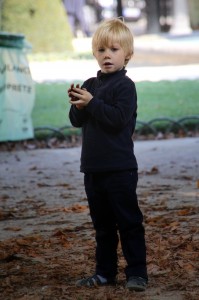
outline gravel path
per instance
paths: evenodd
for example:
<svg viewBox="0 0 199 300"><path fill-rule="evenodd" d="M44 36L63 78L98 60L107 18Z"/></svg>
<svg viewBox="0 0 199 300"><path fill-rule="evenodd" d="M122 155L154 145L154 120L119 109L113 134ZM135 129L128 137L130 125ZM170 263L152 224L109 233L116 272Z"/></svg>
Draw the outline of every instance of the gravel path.
<svg viewBox="0 0 199 300"><path fill-rule="evenodd" d="M0 240L21 235L31 234L35 232L44 233L48 233L57 226L57 219L61 226L67 226L65 224L78 225L89 220L88 213L79 214L78 219L72 214L65 214L64 209L61 213L59 209L75 206L76 205L87 204L84 192L83 181L83 176L79 171L79 167L80 147L67 149L44 149L20 151L8 152L0 151L0 163L1 167L0 180L0 195L1 199L0 216L2 220L0 223ZM197 186L199 178L199 159L198 155L199 143L199 138L184 138L180 139L175 139L156 141L135 141L135 152L138 160L140 177L139 186L139 193L143 193L158 186L169 186L169 190L176 194L176 200L175 205L189 205L198 206L199 195ZM38 214L38 210L42 208L46 212L42 215ZM172 198L170 198L168 205L173 206Z"/></svg>

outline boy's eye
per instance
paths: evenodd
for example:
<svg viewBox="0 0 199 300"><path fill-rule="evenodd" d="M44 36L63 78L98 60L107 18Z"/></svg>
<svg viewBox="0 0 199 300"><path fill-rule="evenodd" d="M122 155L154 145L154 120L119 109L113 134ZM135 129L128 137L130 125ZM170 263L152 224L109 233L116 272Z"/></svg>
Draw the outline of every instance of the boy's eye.
<svg viewBox="0 0 199 300"><path fill-rule="evenodd" d="M117 47L110 47L109 49L113 52L115 52L119 50L119 48ZM101 53L106 51L106 49L102 47L103 48L98 48L98 52L100 52Z"/></svg>

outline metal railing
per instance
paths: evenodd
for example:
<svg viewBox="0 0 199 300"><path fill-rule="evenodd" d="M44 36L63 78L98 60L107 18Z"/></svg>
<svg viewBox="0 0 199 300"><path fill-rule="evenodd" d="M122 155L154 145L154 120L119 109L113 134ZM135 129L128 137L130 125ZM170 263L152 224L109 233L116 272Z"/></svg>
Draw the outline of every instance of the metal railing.
<svg viewBox="0 0 199 300"><path fill-rule="evenodd" d="M195 115L193 116L187 116L176 120L168 117L161 117L155 118L147 122L137 120L135 132L135 135L152 135L156 137L160 131L161 132L166 135L170 133L177 134L175 135L181 134L188 135L190 131L195 132L199 132L199 115ZM78 134L78 129L73 128L70 124L62 127L58 128L51 126L40 126L34 128L35 136L36 138L40 136L48 139L56 136L56 137L60 139L64 139L68 136Z"/></svg>

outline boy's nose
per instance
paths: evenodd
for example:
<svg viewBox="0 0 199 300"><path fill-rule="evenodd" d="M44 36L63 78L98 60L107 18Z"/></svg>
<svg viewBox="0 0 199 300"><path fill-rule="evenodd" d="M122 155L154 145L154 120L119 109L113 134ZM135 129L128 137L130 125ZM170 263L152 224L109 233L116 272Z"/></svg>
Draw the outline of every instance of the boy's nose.
<svg viewBox="0 0 199 300"><path fill-rule="evenodd" d="M110 51L108 50L106 50L104 54L105 59L106 58L109 58L110 56Z"/></svg>

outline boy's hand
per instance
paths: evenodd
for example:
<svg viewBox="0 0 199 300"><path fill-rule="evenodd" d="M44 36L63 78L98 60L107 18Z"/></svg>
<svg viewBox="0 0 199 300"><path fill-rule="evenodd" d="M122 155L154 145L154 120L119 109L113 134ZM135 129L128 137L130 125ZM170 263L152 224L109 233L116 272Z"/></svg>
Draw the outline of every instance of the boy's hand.
<svg viewBox="0 0 199 300"><path fill-rule="evenodd" d="M78 100L78 98L74 96L73 96L71 92L73 92L75 87L74 84L71 84L70 88L68 90L68 96L72 99L70 100L74 101ZM80 85L78 84L77 83L76 88L80 88Z"/></svg>
<svg viewBox="0 0 199 300"><path fill-rule="evenodd" d="M81 89L78 83L75 88L74 84L71 84L71 86L68 90L68 94L70 98L70 100L69 102L77 107L78 109L82 109L83 107L87 106L90 101L93 97L85 88Z"/></svg>

